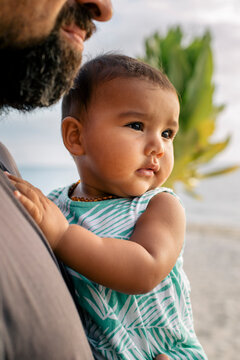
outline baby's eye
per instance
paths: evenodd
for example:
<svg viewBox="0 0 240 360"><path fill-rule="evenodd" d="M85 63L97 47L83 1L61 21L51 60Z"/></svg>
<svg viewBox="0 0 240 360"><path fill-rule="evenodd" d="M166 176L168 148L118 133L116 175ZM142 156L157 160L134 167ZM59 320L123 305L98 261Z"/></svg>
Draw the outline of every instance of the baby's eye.
<svg viewBox="0 0 240 360"><path fill-rule="evenodd" d="M125 126L132 128L134 130L139 131L143 131L143 129L144 127L142 122L132 122L128 124Z"/></svg>
<svg viewBox="0 0 240 360"><path fill-rule="evenodd" d="M163 130L162 135L163 137L169 139L173 138L173 134L174 135L172 130L170 129L168 129L164 131Z"/></svg>

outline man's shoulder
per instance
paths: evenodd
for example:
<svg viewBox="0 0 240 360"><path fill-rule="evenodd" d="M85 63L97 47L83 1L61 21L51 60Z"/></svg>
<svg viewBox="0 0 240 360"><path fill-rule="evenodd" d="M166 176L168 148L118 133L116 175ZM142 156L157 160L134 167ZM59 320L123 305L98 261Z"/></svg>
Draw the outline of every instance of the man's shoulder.
<svg viewBox="0 0 240 360"><path fill-rule="evenodd" d="M0 249L1 257L0 266L1 320L1 342L0 347L4 347L4 357L24 359L69 359L91 359L90 351L74 304L58 268L53 260L54 256L48 246L41 232L15 198L11 187L4 174L0 170Z"/></svg>
<svg viewBox="0 0 240 360"><path fill-rule="evenodd" d="M7 171L16 176L20 177L20 174L14 159L13 157L7 148L4 144L0 142L0 169L4 170L2 171Z"/></svg>

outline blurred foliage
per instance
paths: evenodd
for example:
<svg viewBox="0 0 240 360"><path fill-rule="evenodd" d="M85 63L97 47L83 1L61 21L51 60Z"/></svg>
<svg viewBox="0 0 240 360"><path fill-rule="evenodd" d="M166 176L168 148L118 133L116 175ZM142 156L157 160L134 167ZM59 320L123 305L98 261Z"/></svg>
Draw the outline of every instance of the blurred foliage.
<svg viewBox="0 0 240 360"><path fill-rule="evenodd" d="M228 146L230 140L229 136L224 139L220 142L211 142L211 137L215 130L217 116L224 109L223 105L217 106L213 103L214 89L214 85L212 80L214 67L211 46L211 37L208 31L203 36L194 38L188 45L184 43L183 34L180 27L170 29L165 37L162 37L157 33L145 40L145 56L140 59L154 67L162 69L167 75L176 88L179 95L181 108L180 117L180 130L174 141L175 157L175 165L172 174L168 180L164 185L173 188L176 182L180 182L184 184L185 190L195 196L194 189L199 180L207 177L221 175L232 171L238 168L238 166L227 167L211 172L201 173L200 168L211 160Z"/></svg>

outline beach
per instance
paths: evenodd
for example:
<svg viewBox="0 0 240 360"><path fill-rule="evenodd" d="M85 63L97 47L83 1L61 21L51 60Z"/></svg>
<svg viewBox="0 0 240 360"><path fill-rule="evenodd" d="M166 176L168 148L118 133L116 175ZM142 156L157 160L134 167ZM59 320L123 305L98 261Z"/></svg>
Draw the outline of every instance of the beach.
<svg viewBox="0 0 240 360"><path fill-rule="evenodd" d="M240 358L240 343L239 339L240 329L240 256L240 229L221 226L188 225L184 261L184 267L191 284L191 295L194 319L195 330L209 360L235 360Z"/></svg>

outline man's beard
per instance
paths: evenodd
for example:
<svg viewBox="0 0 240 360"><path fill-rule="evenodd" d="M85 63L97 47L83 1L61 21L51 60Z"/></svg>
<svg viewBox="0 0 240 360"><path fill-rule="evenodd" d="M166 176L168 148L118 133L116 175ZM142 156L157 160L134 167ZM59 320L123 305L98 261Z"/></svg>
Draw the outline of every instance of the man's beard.
<svg viewBox="0 0 240 360"><path fill-rule="evenodd" d="M53 30L49 36L35 44L24 47L5 47L0 50L0 77L1 81L0 92L0 109L11 107L21 110L32 110L38 107L44 107L49 106L57 102L64 93L70 88L81 63L82 55L80 51L76 51L70 46L68 42L60 37L60 29L63 24L69 25L73 23L77 24L80 28L87 31L87 38L90 37L95 28L92 22L90 13L82 6L78 5L77 8L70 8L66 5L59 16L55 26Z"/></svg>

